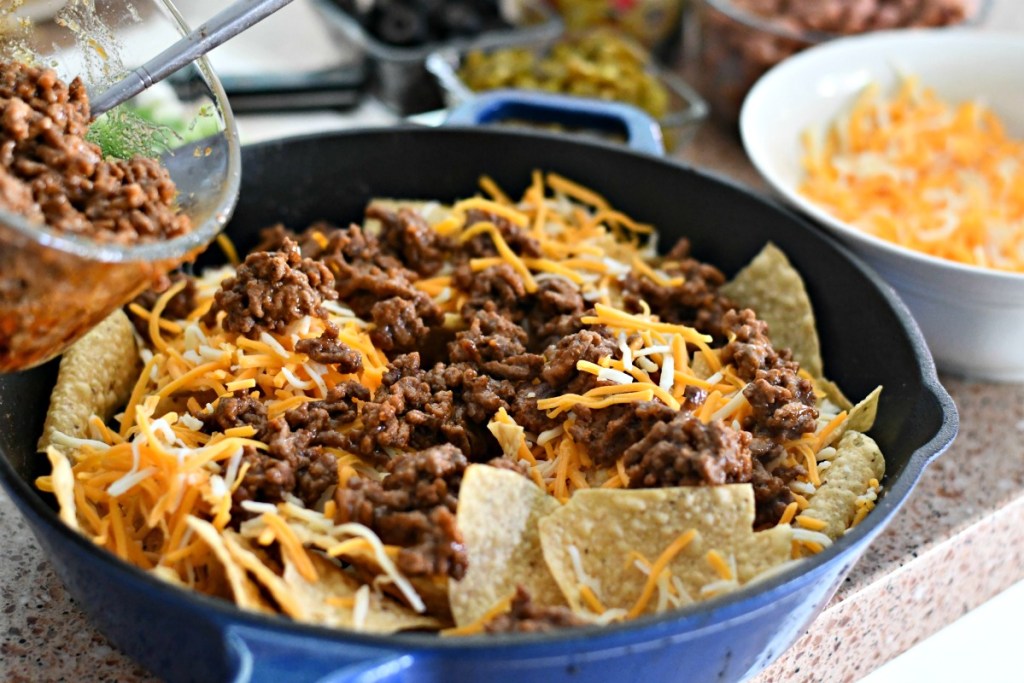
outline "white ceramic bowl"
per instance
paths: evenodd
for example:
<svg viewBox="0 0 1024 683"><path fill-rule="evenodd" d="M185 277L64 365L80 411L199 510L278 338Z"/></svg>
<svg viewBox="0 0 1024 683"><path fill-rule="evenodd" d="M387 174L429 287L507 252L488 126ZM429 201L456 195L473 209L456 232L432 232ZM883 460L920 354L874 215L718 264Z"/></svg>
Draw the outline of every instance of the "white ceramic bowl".
<svg viewBox="0 0 1024 683"><path fill-rule="evenodd" d="M893 31L840 39L807 50L779 64L758 81L745 100L741 113L740 130L745 149L758 171L784 200L820 223L864 259L898 292L916 317L940 370L974 378L1001 381L1024 381L1024 276L969 266L915 252L867 234L838 219L797 192L804 173L801 162L804 151L801 135L808 128L824 131L840 113L848 110L866 85L874 83L890 93L904 73L918 76L922 84L935 90L940 97L952 101L977 99L991 106L1015 138L1024 138L1024 35L954 29L939 31Z"/></svg>

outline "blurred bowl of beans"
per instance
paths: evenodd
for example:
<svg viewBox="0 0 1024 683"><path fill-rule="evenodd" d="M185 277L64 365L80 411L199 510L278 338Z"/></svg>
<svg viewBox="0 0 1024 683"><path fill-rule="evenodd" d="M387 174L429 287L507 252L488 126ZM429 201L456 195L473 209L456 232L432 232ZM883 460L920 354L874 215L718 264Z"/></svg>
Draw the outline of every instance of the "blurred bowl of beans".
<svg viewBox="0 0 1024 683"><path fill-rule="evenodd" d="M984 19L990 0L698 0L695 9L698 38L694 57L697 63L698 86L716 116L730 125L736 125L743 101L753 84L770 68L799 51L835 38L874 31L900 29L935 29L976 24Z"/></svg>

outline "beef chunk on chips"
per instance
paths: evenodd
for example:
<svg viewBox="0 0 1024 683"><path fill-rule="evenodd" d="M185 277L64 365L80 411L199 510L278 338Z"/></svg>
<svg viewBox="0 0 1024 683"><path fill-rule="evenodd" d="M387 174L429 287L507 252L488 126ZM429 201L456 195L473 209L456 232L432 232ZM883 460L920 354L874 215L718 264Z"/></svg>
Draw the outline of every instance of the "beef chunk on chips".
<svg viewBox="0 0 1024 683"><path fill-rule="evenodd" d="M655 423L641 439L624 451L623 457L631 488L645 488L708 484L713 485L749 481L751 476L751 457L748 447L750 435L715 422L705 424L688 413L677 413L670 421Z"/></svg>
<svg viewBox="0 0 1024 683"><path fill-rule="evenodd" d="M458 491L467 462L461 451L449 444L395 457L385 465L386 476L380 481L358 477L352 478L334 494L337 507L336 520L341 523L357 522L375 531L383 542L401 547L397 562L400 569L410 575L449 575L456 579L464 575L467 563L462 536L455 523Z"/></svg>

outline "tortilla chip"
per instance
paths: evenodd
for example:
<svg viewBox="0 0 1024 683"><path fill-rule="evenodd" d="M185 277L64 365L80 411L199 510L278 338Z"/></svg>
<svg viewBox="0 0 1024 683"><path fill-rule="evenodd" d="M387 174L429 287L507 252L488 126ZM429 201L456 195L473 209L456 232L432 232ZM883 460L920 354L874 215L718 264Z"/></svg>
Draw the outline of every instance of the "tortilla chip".
<svg viewBox="0 0 1024 683"><path fill-rule="evenodd" d="M238 564L252 575L257 582L264 587L284 613L298 620L308 620L306 607L298 601L287 583L275 572L266 565L248 546L248 541L234 531L226 530L221 534L226 549Z"/></svg>
<svg viewBox="0 0 1024 683"><path fill-rule="evenodd" d="M449 597L449 576L405 576L425 607L426 611L447 623L451 620ZM361 579L369 584L387 576L374 557L366 555L343 555L343 559L352 566ZM410 609L414 609L398 587L389 581L380 585L380 589Z"/></svg>
<svg viewBox="0 0 1024 683"><path fill-rule="evenodd" d="M770 242L733 280L722 287L721 291L742 307L754 309L760 319L767 323L773 344L778 349L790 348L795 360L813 377L823 376L823 366L813 309L802 278L792 266L783 252Z"/></svg>
<svg viewBox="0 0 1024 683"><path fill-rule="evenodd" d="M695 376L700 379L706 379L712 376L713 373L705 355L699 351L694 354L691 363L691 369Z"/></svg>
<svg viewBox="0 0 1024 683"><path fill-rule="evenodd" d="M877 410L882 390L882 386L878 386L871 393L855 406L851 409L845 422L840 428L843 432L848 431L856 431L864 433L868 431L873 427L877 414Z"/></svg>
<svg viewBox="0 0 1024 683"><path fill-rule="evenodd" d="M541 490L536 484L517 473L484 465L470 465L465 472L460 489L457 516L458 527L462 533L468 557L468 569L462 580L449 582L449 596L452 614L457 627L476 622L497 602L520 586L527 590L535 604L542 606L564 606L566 602L561 590L549 571L542 552L537 524L539 520L560 507L558 501Z"/></svg>
<svg viewBox="0 0 1024 683"><path fill-rule="evenodd" d="M59 507L59 517L67 526L76 531L80 530L77 518L77 511L74 490L75 486L74 475L70 461L61 451L51 446L46 449L47 456L51 464L52 469L50 479L53 494L57 500Z"/></svg>
<svg viewBox="0 0 1024 683"><path fill-rule="evenodd" d="M370 549L362 551L342 554L338 557L349 564L364 583L377 583L382 590L414 610L417 606L410 603L400 589L388 580L384 582L387 575ZM405 577L428 611L436 617L443 619L449 615L448 589L448 576L416 576ZM344 541L324 531L332 524L321 516L323 526L307 520L288 517L286 522L304 547L317 548L326 552L330 551ZM258 517L246 521L240 526L241 536L246 539L253 539L258 537L266 526ZM311 511L310 515L320 515Z"/></svg>
<svg viewBox="0 0 1024 683"><path fill-rule="evenodd" d="M127 402L138 375L139 358L132 324L122 310L117 310L68 349L63 355L38 448L40 453L53 443L53 432L58 431L71 437L84 438L88 433L88 420L94 414L106 421Z"/></svg>
<svg viewBox="0 0 1024 683"><path fill-rule="evenodd" d="M631 610L641 596L647 577L630 559L633 552L639 553L651 564L674 542L691 529L697 534L669 563L668 568L690 596L699 596L704 587L721 581L722 577L707 559L708 551L715 550L725 558L735 558L738 582L742 584L791 558L791 529L780 527L756 534L752 529L755 511L753 490L749 483L708 487L684 487L627 491L596 489L577 491L569 502L538 522L544 556L552 573L573 609L579 610L582 603L580 592L581 580L587 580L604 607ZM584 578L577 575L572 554L574 547ZM650 600L642 613L655 612L656 600Z"/></svg>
<svg viewBox="0 0 1024 683"><path fill-rule="evenodd" d="M324 626L348 628L370 633L386 634L404 630L423 629L438 630L442 625L437 619L417 614L408 608L381 595L349 574L338 565L313 552L310 556L319 577L315 583L307 581L285 556L282 581L303 609L303 621ZM366 610L360 619L362 623L356 624L356 604L358 600L366 600ZM361 588L369 597L356 597Z"/></svg>
<svg viewBox="0 0 1024 683"><path fill-rule="evenodd" d="M865 432L874 426L874 420L879 414L879 399L882 395L882 386L877 386L849 411L844 422L828 437L828 444L838 444L847 431Z"/></svg>
<svg viewBox="0 0 1024 683"><path fill-rule="evenodd" d="M836 448L837 454L831 461L830 467L821 471L822 484L809 499L809 505L800 515L824 521L827 526L820 531L833 539L840 537L850 527L857 510L856 499L868 492L870 479L881 481L885 471L885 463L881 452L874 440L862 433L850 430L840 439Z"/></svg>
<svg viewBox="0 0 1024 683"><path fill-rule="evenodd" d="M260 593L259 587L252 581L248 577L245 570L236 561L228 550L224 539L219 532L210 522L191 516L187 520L188 525L198 537L204 541L214 554L224 570L226 579L231 589L236 604L243 609L258 612L273 612Z"/></svg>
<svg viewBox="0 0 1024 683"><path fill-rule="evenodd" d="M841 410L852 410L853 404L843 393L837 384L822 377L816 377L814 381L816 393L823 393L827 399Z"/></svg>
<svg viewBox="0 0 1024 683"><path fill-rule="evenodd" d="M487 427L498 442L502 449L504 456L514 461L518 460L518 456L520 445L525 443L525 432L524 428L518 425L497 422L493 420L488 423Z"/></svg>

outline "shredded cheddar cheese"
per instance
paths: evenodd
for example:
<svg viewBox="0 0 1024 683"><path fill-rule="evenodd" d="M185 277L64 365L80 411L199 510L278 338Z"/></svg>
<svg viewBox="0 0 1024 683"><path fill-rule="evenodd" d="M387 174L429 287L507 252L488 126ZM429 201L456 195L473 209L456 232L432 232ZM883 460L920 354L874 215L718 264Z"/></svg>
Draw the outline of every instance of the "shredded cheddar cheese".
<svg viewBox="0 0 1024 683"><path fill-rule="evenodd" d="M820 143L810 130L805 136L805 179L799 191L841 219L875 236L936 257L987 268L1019 272L1024 271L1024 140L1009 138L995 112L976 101L948 104L910 77L891 99L880 98L877 85L869 87L846 117L838 120Z"/></svg>
<svg viewBox="0 0 1024 683"><path fill-rule="evenodd" d="M663 570L670 564L672 560L690 544L697 535L696 529L690 529L682 534L666 548L650 567L650 573L639 597L627 614L627 618L635 618L644 612L653 594L658 578Z"/></svg>

